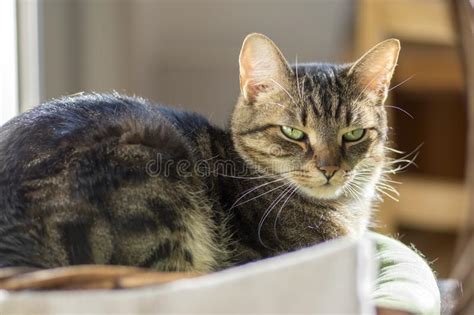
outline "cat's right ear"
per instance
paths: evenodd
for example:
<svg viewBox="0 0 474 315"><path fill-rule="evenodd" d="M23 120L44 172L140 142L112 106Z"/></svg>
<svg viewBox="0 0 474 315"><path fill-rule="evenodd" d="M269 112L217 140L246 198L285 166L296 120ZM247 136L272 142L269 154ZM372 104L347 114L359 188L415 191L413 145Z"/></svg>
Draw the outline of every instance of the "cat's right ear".
<svg viewBox="0 0 474 315"><path fill-rule="evenodd" d="M275 44L269 38L264 35L256 33L252 33L245 38L241 50L239 58L240 82L240 89L245 99L250 102L253 102L259 93L271 86L278 86L283 87L288 84L289 78L292 72L291 68L281 52Z"/></svg>
<svg viewBox="0 0 474 315"><path fill-rule="evenodd" d="M371 97L381 98L382 102L386 99L391 79L396 66L400 49L400 42L396 39L388 39L375 46L362 56L359 60L354 63L349 71L349 75L355 76L357 83L365 94Z"/></svg>

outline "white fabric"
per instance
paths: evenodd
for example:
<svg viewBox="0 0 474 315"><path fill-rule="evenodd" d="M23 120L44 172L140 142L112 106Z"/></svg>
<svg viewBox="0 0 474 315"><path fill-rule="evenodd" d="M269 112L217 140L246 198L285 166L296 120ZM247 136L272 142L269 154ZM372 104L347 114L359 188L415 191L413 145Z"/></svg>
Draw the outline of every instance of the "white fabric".
<svg viewBox="0 0 474 315"><path fill-rule="evenodd" d="M372 264L371 253L372 245L367 239L356 241L345 239L339 239L306 249L193 279L178 281L162 286L130 290L104 291L81 291L0 293L0 314L41 314L45 315L60 314L127 314L182 313L203 314L216 313L242 313L247 314L266 313L373 314L374 309L370 299L375 268Z"/></svg>
<svg viewBox="0 0 474 315"><path fill-rule="evenodd" d="M440 296L435 277L431 269L424 259L413 250L398 241L382 235L374 233L369 233L369 237L376 243L376 255L375 257L379 264L379 270L373 295L373 299L377 306L407 311L416 314L440 314Z"/></svg>
<svg viewBox="0 0 474 315"><path fill-rule="evenodd" d="M332 241L292 253L193 279L177 281L166 285L131 290L103 291L24 292L12 293L0 291L0 315L13 314L126 314L181 313L205 314L214 313L253 313L374 314L373 304L389 308L408 311L417 314L439 314L439 293L433 273L426 262L416 253L398 241L370 232L366 237L358 241L342 239ZM373 241L378 249L374 254L372 247ZM380 272L375 278L378 263Z"/></svg>

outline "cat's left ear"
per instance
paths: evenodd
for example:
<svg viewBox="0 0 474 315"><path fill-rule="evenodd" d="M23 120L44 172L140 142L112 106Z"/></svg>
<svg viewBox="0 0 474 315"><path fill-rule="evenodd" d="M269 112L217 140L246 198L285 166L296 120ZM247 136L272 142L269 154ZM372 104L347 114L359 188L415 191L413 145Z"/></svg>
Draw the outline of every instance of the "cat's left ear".
<svg viewBox="0 0 474 315"><path fill-rule="evenodd" d="M279 86L279 88L286 88L292 71L288 63L279 49L269 38L262 34L254 33L247 36L244 41L241 50L239 58L240 82L241 91L245 99L250 102L254 101L258 94L270 87Z"/></svg>
<svg viewBox="0 0 474 315"><path fill-rule="evenodd" d="M396 39L388 39L378 44L371 49L352 65L349 71L349 75L354 77L360 88L368 97L376 97L382 100L382 103L386 99L391 79L396 66L400 49L400 42Z"/></svg>

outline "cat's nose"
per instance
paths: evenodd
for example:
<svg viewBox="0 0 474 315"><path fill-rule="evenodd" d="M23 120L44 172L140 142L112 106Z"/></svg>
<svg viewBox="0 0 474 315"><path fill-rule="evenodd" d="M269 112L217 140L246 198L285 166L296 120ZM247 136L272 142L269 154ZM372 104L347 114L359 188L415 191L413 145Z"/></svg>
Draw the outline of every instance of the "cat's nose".
<svg viewBox="0 0 474 315"><path fill-rule="evenodd" d="M318 168L324 175L327 179L328 180L330 180L339 169L339 167L337 166L318 166Z"/></svg>

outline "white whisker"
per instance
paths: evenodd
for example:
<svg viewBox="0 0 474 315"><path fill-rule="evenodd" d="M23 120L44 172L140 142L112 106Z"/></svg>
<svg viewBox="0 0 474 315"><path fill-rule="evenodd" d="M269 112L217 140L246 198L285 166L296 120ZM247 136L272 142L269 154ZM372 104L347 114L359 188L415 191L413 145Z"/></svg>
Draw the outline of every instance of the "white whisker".
<svg viewBox="0 0 474 315"><path fill-rule="evenodd" d="M397 202L399 202L399 199L391 195L385 191L379 188L376 188L377 191L385 195L391 199Z"/></svg>
<svg viewBox="0 0 474 315"><path fill-rule="evenodd" d="M297 102L295 100L291 95L282 85L272 78L270 80L274 83L281 89L286 93L291 100L295 106L298 106Z"/></svg>
<svg viewBox="0 0 474 315"><path fill-rule="evenodd" d="M278 237L277 232L276 230L277 226L278 219L283 209L286 204L296 191L297 191L298 187L296 186L288 195L287 199L284 202L277 213L274 223L274 227L273 225L274 231L274 235L278 242L281 242Z"/></svg>
<svg viewBox="0 0 474 315"><path fill-rule="evenodd" d="M413 75L412 75L406 79L394 86L389 89L388 92L389 92L398 87L402 85L412 79L415 75L414 73Z"/></svg>
<svg viewBox="0 0 474 315"><path fill-rule="evenodd" d="M300 91L299 73L298 70L298 57L296 54L295 60L296 76L297 86L297 88L299 95L301 101L303 99L302 94L302 90Z"/></svg>
<svg viewBox="0 0 474 315"><path fill-rule="evenodd" d="M266 182L250 189L244 192L233 204L229 209L229 211L234 208L239 201L246 196L259 188L264 187L268 185L272 184L279 181L285 180L285 178L278 178L278 179L268 182Z"/></svg>
<svg viewBox="0 0 474 315"><path fill-rule="evenodd" d="M283 187L287 185L289 183L285 183L281 185L271 189L261 194L251 198L232 206L229 210L247 203L271 192Z"/></svg>
<svg viewBox="0 0 474 315"><path fill-rule="evenodd" d="M288 183L289 187L286 188L270 205L265 211L258 225L258 237L259 241L264 247L269 248L263 241L261 237L261 229L266 219L269 215L275 206L283 199L287 192L288 191L292 188L291 183Z"/></svg>

